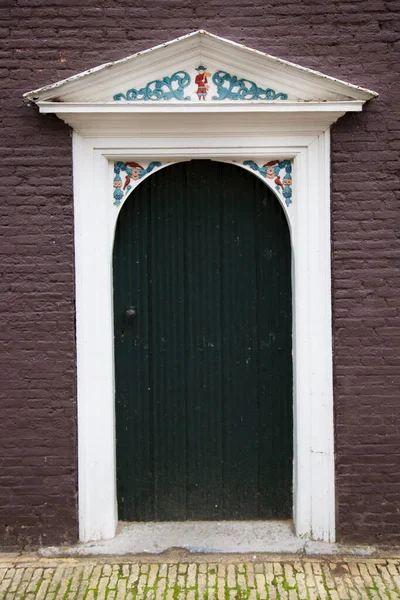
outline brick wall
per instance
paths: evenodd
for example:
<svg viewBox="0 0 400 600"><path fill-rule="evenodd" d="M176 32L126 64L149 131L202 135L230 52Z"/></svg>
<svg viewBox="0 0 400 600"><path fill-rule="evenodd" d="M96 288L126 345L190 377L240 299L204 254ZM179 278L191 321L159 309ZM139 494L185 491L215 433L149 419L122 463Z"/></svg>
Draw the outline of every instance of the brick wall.
<svg viewBox="0 0 400 600"><path fill-rule="evenodd" d="M399 4L396 0L354 0L335 2L308 0L279 1L227 0L150 0L143 5L122 0L0 0L1 151L0 276L1 384L0 544L7 547L74 542L77 536L76 400L75 383L72 177L70 130L53 116L40 116L34 107L23 104L22 93L107 61L113 60L200 28L380 92L380 99L372 101L362 113L344 117L333 129L332 152L332 188L335 415L337 460L337 497L339 536L345 541L400 542L400 456L399 431L400 421L399 292L399 208L395 201L400 187L396 152L400 149L398 76Z"/></svg>

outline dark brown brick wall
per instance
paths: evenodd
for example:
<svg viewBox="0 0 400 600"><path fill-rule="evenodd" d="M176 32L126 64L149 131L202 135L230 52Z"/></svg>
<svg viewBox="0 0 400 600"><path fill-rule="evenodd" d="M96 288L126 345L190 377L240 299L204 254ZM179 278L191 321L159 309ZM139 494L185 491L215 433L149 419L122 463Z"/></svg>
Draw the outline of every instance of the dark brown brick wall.
<svg viewBox="0 0 400 600"><path fill-rule="evenodd" d="M400 146L398 69L399 59L399 2L395 0L290 1L218 0L148 0L145 5L121 0L0 0L0 49L1 187L0 310L1 346L0 353L1 393L0 543L6 547L73 542L77 536L76 405L74 331L73 218L71 190L71 141L69 129L54 117L40 116L34 107L23 104L23 92L200 28L380 92L380 99L372 101L363 113L344 117L333 129L332 152L332 199L335 414L337 461L337 497L339 536L343 541L400 542L400 466L399 249L399 178L398 153Z"/></svg>

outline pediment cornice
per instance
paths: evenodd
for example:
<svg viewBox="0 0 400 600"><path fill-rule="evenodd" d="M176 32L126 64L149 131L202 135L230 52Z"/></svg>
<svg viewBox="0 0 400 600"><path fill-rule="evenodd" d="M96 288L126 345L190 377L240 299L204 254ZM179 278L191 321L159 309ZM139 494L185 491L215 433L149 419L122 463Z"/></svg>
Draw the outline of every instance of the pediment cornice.
<svg viewBox="0 0 400 600"><path fill-rule="evenodd" d="M138 114L161 114L244 113L276 115L310 113L324 112L328 126L347 111L360 111L365 102L378 95L374 92L216 36L202 29L166 43L111 63L107 63L44 87L26 93L24 97L36 103L41 112L56 114L79 132L78 120L73 115L86 114L87 124L93 115L104 114L112 121L118 113L128 120Z"/></svg>

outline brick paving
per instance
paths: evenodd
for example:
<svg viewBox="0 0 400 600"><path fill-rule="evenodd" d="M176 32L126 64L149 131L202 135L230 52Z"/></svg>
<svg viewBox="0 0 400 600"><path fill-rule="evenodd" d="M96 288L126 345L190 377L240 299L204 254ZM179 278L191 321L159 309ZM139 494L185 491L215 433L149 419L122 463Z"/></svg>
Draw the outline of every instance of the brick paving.
<svg viewBox="0 0 400 600"><path fill-rule="evenodd" d="M299 599L316 600L321 599L344 600L356 598L365 599L400 599L400 558L365 559L325 558L269 556L260 557L246 556L236 560L230 555L188 556L171 561L163 557L105 557L44 559L33 555L3 555L0 559L0 600L28 599L37 600L202 600L295 600Z"/></svg>

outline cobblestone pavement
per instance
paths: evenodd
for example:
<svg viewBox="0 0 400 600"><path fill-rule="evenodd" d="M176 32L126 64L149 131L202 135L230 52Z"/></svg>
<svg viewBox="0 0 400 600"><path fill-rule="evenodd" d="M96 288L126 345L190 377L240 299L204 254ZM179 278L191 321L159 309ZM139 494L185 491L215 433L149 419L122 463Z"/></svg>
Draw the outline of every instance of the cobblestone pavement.
<svg viewBox="0 0 400 600"><path fill-rule="evenodd" d="M400 598L400 559L316 558L293 556L247 556L236 559L226 555L189 556L172 561L164 557L72 558L43 559L33 555L0 555L0 599L71 600L85 599L130 600L224 600L311 599L375 599Z"/></svg>

